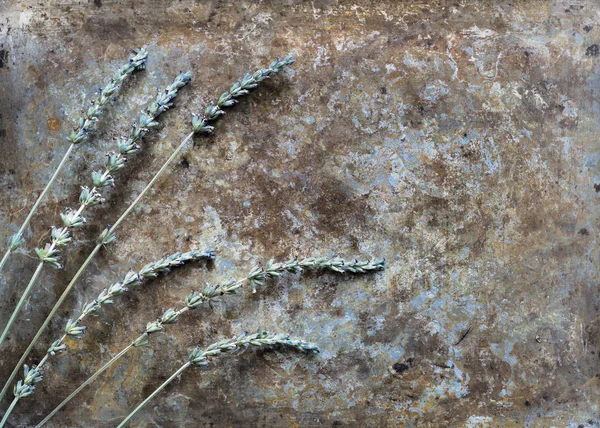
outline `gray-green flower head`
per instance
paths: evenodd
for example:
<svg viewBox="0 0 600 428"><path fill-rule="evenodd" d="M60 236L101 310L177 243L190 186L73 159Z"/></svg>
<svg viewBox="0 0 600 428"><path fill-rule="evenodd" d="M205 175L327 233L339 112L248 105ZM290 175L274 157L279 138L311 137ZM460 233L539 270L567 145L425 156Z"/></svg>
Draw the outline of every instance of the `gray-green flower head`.
<svg viewBox="0 0 600 428"><path fill-rule="evenodd" d="M163 330L162 324L159 319L158 321L151 322L147 323L145 333L149 334L161 331Z"/></svg>
<svg viewBox="0 0 600 428"><path fill-rule="evenodd" d="M112 296L116 296L124 293L128 291L128 288L125 287L122 282L117 282L112 284L112 285L108 287L108 293Z"/></svg>
<svg viewBox="0 0 600 428"><path fill-rule="evenodd" d="M156 127L160 124L158 122L154 120L154 117L150 115L143 112L142 112L139 119L139 127L147 131L148 130Z"/></svg>
<svg viewBox="0 0 600 428"><path fill-rule="evenodd" d="M8 243L9 251L13 252L14 251L24 243L24 240L23 233L15 233L9 238Z"/></svg>
<svg viewBox="0 0 600 428"><path fill-rule="evenodd" d="M199 366L204 366L208 365L208 358L229 354L236 350L245 348L249 346L262 347L286 346L308 353L318 353L319 349L315 344L296 339L292 339L287 335L275 334L264 331L258 331L260 332L224 340L213 344L203 350L199 346L192 351L189 356L189 360L192 365Z"/></svg>
<svg viewBox="0 0 600 428"><path fill-rule="evenodd" d="M184 301L184 302L188 308L193 309L201 305L206 299L202 293L198 293L197 291L191 291L186 297Z"/></svg>
<svg viewBox="0 0 600 428"><path fill-rule="evenodd" d="M221 284L220 289L223 294L227 295L236 294L238 289L241 288L242 283L234 280L231 280Z"/></svg>
<svg viewBox="0 0 600 428"><path fill-rule="evenodd" d="M264 285L265 280L267 276L265 272L258 266L255 266L252 270L247 277L248 281L249 281L251 286L254 294L256 291L257 287Z"/></svg>
<svg viewBox="0 0 600 428"><path fill-rule="evenodd" d="M280 58L278 58L274 61L273 61L269 67L269 70L274 73L280 72L281 71L287 66L289 66L296 62L295 61L293 57L294 56L287 56L281 62Z"/></svg>
<svg viewBox="0 0 600 428"><path fill-rule="evenodd" d="M205 118L210 121L212 121L216 120L220 116L225 114L225 112L218 107L220 106L216 106L211 104L206 108L205 113Z"/></svg>
<svg viewBox="0 0 600 428"><path fill-rule="evenodd" d="M146 66L147 57L148 53L145 46L139 49L135 48L129 59L130 65L139 70L145 68Z"/></svg>
<svg viewBox="0 0 600 428"><path fill-rule="evenodd" d="M144 46L140 49L134 49L133 53L129 58L128 63L119 68L117 72L105 88L99 88L97 99L90 102L90 106L87 110L85 118L80 118L77 122L67 139L71 144L78 144L88 139L90 132L95 131L96 123L103 112L104 105L109 101L111 96L116 92L127 77L135 70L140 70L145 68L147 57L147 52Z"/></svg>
<svg viewBox="0 0 600 428"><path fill-rule="evenodd" d="M74 128L66 139L72 144L78 144L87 139L87 129L85 128Z"/></svg>
<svg viewBox="0 0 600 428"><path fill-rule="evenodd" d="M194 132L200 134L207 134L211 133L214 129L214 127L208 125L208 120L205 118L195 115L193 115L192 120L192 127Z"/></svg>
<svg viewBox="0 0 600 428"><path fill-rule="evenodd" d="M170 92L177 90L184 86L192 80L192 75L191 71L184 73L181 70L180 73L176 78L174 81L167 89Z"/></svg>
<svg viewBox="0 0 600 428"><path fill-rule="evenodd" d="M87 186L83 186L79 199L80 203L86 207L90 207L99 204L103 203L105 201L101 194L94 188L90 190Z"/></svg>
<svg viewBox="0 0 600 428"><path fill-rule="evenodd" d="M113 295L109 294L108 289L105 288L101 293L97 299L97 300L100 305L105 304L112 304L115 302L112 299Z"/></svg>
<svg viewBox="0 0 600 428"><path fill-rule="evenodd" d="M49 354L53 356L59 353L60 353L66 349L66 344L60 339L59 339L52 343L52 344L47 351Z"/></svg>
<svg viewBox="0 0 600 428"><path fill-rule="evenodd" d="M95 187L101 187L114 186L114 181L113 177L109 173L109 171L98 170L92 172L92 180Z"/></svg>
<svg viewBox="0 0 600 428"><path fill-rule="evenodd" d="M35 367L29 368L29 366L25 364L24 367L24 376L23 383L31 385L40 382L42 379L41 373Z"/></svg>
<svg viewBox="0 0 600 428"><path fill-rule="evenodd" d="M302 260L297 264L302 268L312 270L327 269L342 273L348 272L351 273L364 273L376 271L384 269L385 265L385 259L380 259L373 261L361 261L355 260L347 262L338 257L330 258L323 257L319 258L307 258Z"/></svg>
<svg viewBox="0 0 600 428"><path fill-rule="evenodd" d="M47 243L44 249L36 248L35 251L38 257L42 262L47 263L52 266L58 269L62 269L62 265L58 261L60 257L60 253L58 249L50 247L52 246Z"/></svg>
<svg viewBox="0 0 600 428"><path fill-rule="evenodd" d="M260 82L269 77L271 74L283 71L285 67L294 63L292 57L286 57L285 61L275 60L268 69L261 68L252 74L248 73L239 81L234 83L229 90L223 93L219 98L216 105L211 104L206 109L203 116L192 115L192 128L194 133L205 134L209 133L213 131L213 127L209 126L209 122L216 120L225 113L222 108L231 107L238 102L237 98L249 93L251 89L258 87Z"/></svg>
<svg viewBox="0 0 600 428"><path fill-rule="evenodd" d="M24 365L24 377L23 381L19 380L15 386L13 392L16 398L22 398L31 395L35 389L34 384L39 382L43 379L40 373L35 367L29 368L29 365Z"/></svg>
<svg viewBox="0 0 600 428"><path fill-rule="evenodd" d="M208 250L193 250L189 252L185 253L182 254L182 258L186 259L187 260L214 260L216 257L216 253L214 250L210 249Z"/></svg>
<svg viewBox="0 0 600 428"><path fill-rule="evenodd" d="M145 333L141 335L132 342L132 345L136 347L145 346L149 346L148 333L144 332Z"/></svg>
<svg viewBox="0 0 600 428"><path fill-rule="evenodd" d="M125 276L124 280L123 281L124 286L135 286L140 284L142 279L140 274L137 274L139 273L133 271L129 271Z"/></svg>
<svg viewBox="0 0 600 428"><path fill-rule="evenodd" d="M124 137L118 137L116 143L119 153L124 155L137 153L139 151L140 147L135 141L128 137L122 136Z"/></svg>
<svg viewBox="0 0 600 428"><path fill-rule="evenodd" d="M202 293L206 298L207 299L213 299L221 294L220 291L220 287L217 285L213 285L209 283L206 283Z"/></svg>
<svg viewBox="0 0 600 428"><path fill-rule="evenodd" d="M81 215L80 213L69 208L68 208L62 213L60 213L61 218L65 227L79 227L84 225L86 221Z"/></svg>
<svg viewBox="0 0 600 428"><path fill-rule="evenodd" d="M175 310L170 308L165 311L161 318L161 323L164 324L174 324L178 322L178 312Z"/></svg>
<svg viewBox="0 0 600 428"><path fill-rule="evenodd" d="M83 307L82 312L83 316L94 315L96 315L96 312L101 308L101 304L98 300L94 300L90 302L86 302Z"/></svg>
<svg viewBox="0 0 600 428"><path fill-rule="evenodd" d="M111 173L119 170L123 168L125 164L126 160L121 153L108 152L105 162L105 167L107 172Z"/></svg>
<svg viewBox="0 0 600 428"><path fill-rule="evenodd" d="M54 242L56 246L66 246L72 239L69 234L68 228L66 227L62 228L58 228L52 225L51 238L53 242Z"/></svg>
<svg viewBox="0 0 600 428"><path fill-rule="evenodd" d="M78 326L78 321L76 320L69 319L65 328L65 333L70 336L80 339L84 333L86 328L85 326Z"/></svg>
<svg viewBox="0 0 600 428"><path fill-rule="evenodd" d="M154 117L167 110L173 106L172 100L174 99L177 94L178 89L184 86L191 81L191 71L186 73L181 72L176 78L172 84L168 86L164 92L159 92L155 101L148 109L148 114Z"/></svg>
<svg viewBox="0 0 600 428"><path fill-rule="evenodd" d="M106 228L100 235L98 238L98 243L101 244L106 245L116 240L116 234L113 232L109 233L110 228Z"/></svg>
<svg viewBox="0 0 600 428"><path fill-rule="evenodd" d="M320 351L316 345L312 343L297 339L293 339L288 335L280 334L274 335L268 334L260 338L256 339L251 343L256 345L275 346L280 345L285 346L292 347L302 352L306 352L319 353Z"/></svg>

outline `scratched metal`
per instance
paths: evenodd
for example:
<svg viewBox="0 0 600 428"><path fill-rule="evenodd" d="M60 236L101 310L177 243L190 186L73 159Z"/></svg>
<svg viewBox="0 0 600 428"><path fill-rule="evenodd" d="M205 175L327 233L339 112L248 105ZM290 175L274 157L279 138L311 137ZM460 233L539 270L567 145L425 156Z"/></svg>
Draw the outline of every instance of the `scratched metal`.
<svg viewBox="0 0 600 428"><path fill-rule="evenodd" d="M225 115L210 138L197 138L125 223L117 242L97 258L29 360L35 364L67 320L85 301L130 269L177 250L214 247L219 257L213 265L181 269L124 296L90 325L83 340L70 342L71 351L53 360L36 392L18 405L10 419L11 426L32 426L77 385L137 335L144 325L205 281L244 275L255 263L299 254L388 259L386 272L362 277L315 274L272 281L258 294L243 293L214 308L188 314L146 348L136 349L61 412L50 427L112 427L180 365L192 346L260 327L289 332L321 345L322 355L311 358L288 352L251 353L216 363L210 370L189 370L140 413L131 426L195 427L200 426L334 426L597 427L600 422L600 300L598 292L600 197L600 5L593 1L446 2L224 1L0 1L0 210L2 242L15 231L67 147L64 137L83 105L134 46L149 45L148 69L133 78L103 121L98 138L79 148L27 232L27 248L12 258L1 282L0 320L4 325L37 261L32 255L33 246L43 243L62 208L75 205L78 191L111 148L111 137L123 133L142 107L181 70L192 69L194 80L127 168L103 205L91 210L87 227L77 230L62 272L47 269L0 354L0 380L4 380L63 288L94 244L94 238L125 209L189 129L190 114L200 111L247 71L268 64L275 55L296 54L292 71L269 81Z"/></svg>

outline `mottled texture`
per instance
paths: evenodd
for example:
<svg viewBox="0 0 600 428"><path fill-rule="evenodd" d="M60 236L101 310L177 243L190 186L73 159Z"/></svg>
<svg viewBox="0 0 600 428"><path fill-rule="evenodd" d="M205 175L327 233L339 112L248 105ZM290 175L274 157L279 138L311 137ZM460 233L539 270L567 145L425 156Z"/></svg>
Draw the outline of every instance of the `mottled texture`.
<svg viewBox="0 0 600 428"><path fill-rule="evenodd" d="M125 131L144 105L181 70L192 69L195 81L178 96L176 109L166 113L161 130L150 135L102 206L96 208L68 251L63 272L47 269L0 353L0 379L4 379L106 223L114 221L190 129L191 113L199 112L243 74L290 52L298 56L291 72L268 81L218 121L213 137L197 138L119 231L118 241L97 258L29 361L34 364L58 334L68 316L127 270L178 250L215 248L216 263L185 268L125 296L90 326L82 341L68 343L75 349L53 361L37 391L16 407L9 424L25 427L37 422L87 376L139 334L145 324L205 280L244 275L255 263L298 254L388 259L386 272L355 277L325 273L270 281L262 293L236 295L223 305L182 316L181 322L153 340L153 348L137 348L62 411L50 426L113 426L183 363L190 347L259 327L290 333L321 345L320 357L268 352L224 360L208 371L190 370L140 413L131 426L369 426L598 426L600 406L599 224L600 220L600 7L593 0L399 2L273 1L71 1L0 1L0 238L4 242L16 229L67 147L64 137L82 106L136 45L148 44L148 68L131 79L101 123L99 138L80 147L26 233L26 249L13 256L1 281L0 322L6 322L36 262L30 249L46 238L62 207L75 205L78 192L112 146L111 137Z"/></svg>

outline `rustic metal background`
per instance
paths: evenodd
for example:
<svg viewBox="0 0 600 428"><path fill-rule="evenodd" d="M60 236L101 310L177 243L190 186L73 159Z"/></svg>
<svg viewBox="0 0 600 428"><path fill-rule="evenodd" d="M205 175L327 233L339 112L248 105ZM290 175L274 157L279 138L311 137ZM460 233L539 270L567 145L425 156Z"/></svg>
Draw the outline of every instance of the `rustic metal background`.
<svg viewBox="0 0 600 428"><path fill-rule="evenodd" d="M247 71L268 64L275 55L296 54L293 71L270 81L227 113L210 138L198 138L120 230L118 242L99 256L30 360L35 363L72 312L127 270L177 250L213 247L219 254L214 266L185 268L129 294L97 319L70 353L54 359L36 393L19 404L9 423L29 427L61 401L72 389L132 339L144 325L205 280L241 275L260 260L316 254L388 258L387 271L373 276L308 275L269 283L262 293L239 295L213 311L202 309L155 339L152 348L135 350L58 415L51 426L113 426L181 364L190 347L261 326L288 332L319 343L325 351L315 359L292 353L263 353L225 360L205 372L191 370L140 413L133 426L193 427L200 426L599 426L600 319L598 294L600 191L600 5L596 1L450 2L286 1L54 1L0 1L0 211L2 243L16 229L66 149L64 137L83 106L136 45L149 45L148 70L136 74L103 121L98 139L80 147L27 232L28 250L44 242L62 207L75 205L78 192L112 147L111 136L124 132L143 106L182 69L192 69L194 80L163 119L163 127L147 139L142 152L131 160L105 204L93 210L87 227L77 230L61 273L48 268L0 354L0 380L5 378L105 224L115 220L189 129L190 114L200 111ZM12 258L1 283L0 322L5 323L38 259L23 251Z"/></svg>

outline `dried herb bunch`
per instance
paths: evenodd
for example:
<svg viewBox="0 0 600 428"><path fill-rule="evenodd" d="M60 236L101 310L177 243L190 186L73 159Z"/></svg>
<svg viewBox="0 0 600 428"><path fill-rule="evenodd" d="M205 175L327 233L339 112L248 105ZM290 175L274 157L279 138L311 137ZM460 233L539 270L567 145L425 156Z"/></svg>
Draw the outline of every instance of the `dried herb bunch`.
<svg viewBox="0 0 600 428"><path fill-rule="evenodd" d="M96 316L104 304L114 304L114 298L128 291L130 287L140 285L144 280L155 278L162 273L168 273L174 268L193 261L206 260L212 260L216 257L213 250L204 251L194 250L183 253L178 252L169 256L147 264L141 268L138 272L130 271L124 276L123 280L115 283L104 289L96 299L85 303L78 317L67 321L62 337L53 342L40 362L37 366L30 368L24 364L24 379L18 381L13 390L14 396L13 402L0 423L0 428L4 425L14 407L19 400L32 394L35 388L35 383L42 381L42 370L49 358L63 352L67 347L65 340L68 337L79 339L84 334L86 327L80 324L89 316Z"/></svg>
<svg viewBox="0 0 600 428"><path fill-rule="evenodd" d="M68 295L70 291L89 264L104 245L108 244L116 239L115 231L137 204L152 187L162 174L195 134L204 134L211 133L214 129L209 124L224 114L223 108L231 106L236 103L238 97L248 94L250 89L256 88L260 82L277 73L284 71L285 67L294 63L293 57L289 56L283 60L277 59L271 63L269 67L260 69L251 75L249 74L236 83L227 91L221 95L216 105L208 106L203 117L196 116L192 117L192 132L185 137L150 181L112 226L104 230L98 238L96 247L91 252L75 274L57 301L53 308L25 351L17 365L0 393L0 400L4 397L10 385L18 373L19 367L23 365L26 358L54 315Z"/></svg>
<svg viewBox="0 0 600 428"><path fill-rule="evenodd" d="M75 146L85 141L89 140L90 136L96 129L97 123L105 110L105 107L111 99L114 100L120 88L125 80L136 70L141 70L145 68L147 57L147 51L144 46L140 49L135 49L130 57L128 62L121 67L107 85L103 88L98 89L99 96L92 101L83 117L77 120L70 134L66 138L70 145L58 166L31 209L25 220L20 227L18 231L9 238L7 250L0 261L0 272L11 254L24 243L24 231L42 201L62 169Z"/></svg>
<svg viewBox="0 0 600 428"><path fill-rule="evenodd" d="M178 376L190 366L201 367L208 366L210 361L215 358L233 354L238 355L242 352L251 347L260 348L267 348L284 347L294 349L300 352L318 354L320 349L315 344L298 339L292 339L289 335L281 334L276 334L265 331L258 331L260 332L235 337L217 342L203 349L199 345L190 353L187 361L172 375L133 410L118 426L118 428L125 426L128 421L142 408Z"/></svg>
<svg viewBox="0 0 600 428"><path fill-rule="evenodd" d="M92 173L93 188L83 187L79 199L80 207L76 210L68 208L60 214L64 227L53 226L51 230L51 241L42 249L37 247L35 251L40 261L11 316L0 337L0 345L2 344L15 320L18 313L24 304L39 276L45 263L60 270L61 269L59 248L67 246L72 239L68 229L83 226L86 221L82 214L85 209L102 203L104 199L98 190L108 186L114 186L113 174L124 167L126 162L126 155L135 154L139 149L139 143L149 130L159 125L156 120L160 114L173 106L172 102L180 88L186 85L191 79L191 73L179 73L174 81L163 93L159 93L155 102L151 104L146 111L141 113L138 123L134 123L129 132L129 136L117 139L117 152L108 152L104 169ZM5 387L0 394L0 400L5 395Z"/></svg>
<svg viewBox="0 0 600 428"><path fill-rule="evenodd" d="M148 322L145 331L105 364L56 407L37 427L41 427L55 414L88 385L134 347L149 345L148 339L150 335L164 330L166 325L177 323L181 315L206 303L210 305L221 300L225 296L237 293L240 288L246 283L251 285L253 292L256 292L257 288L264 285L266 280L278 278L287 273L297 274L307 270L311 271L326 270L341 273L361 274L374 272L384 269L386 260L364 261L353 260L347 262L338 257L330 258L321 257L317 258L310 257L301 260L294 258L282 263L277 263L271 260L264 267L258 266L254 267L247 275L240 279L227 281L217 284L206 284L201 292L193 290L188 295L179 309L170 308L165 311L161 317L154 321Z"/></svg>

